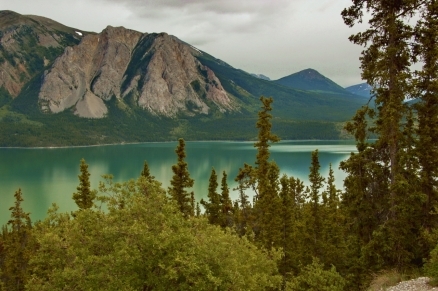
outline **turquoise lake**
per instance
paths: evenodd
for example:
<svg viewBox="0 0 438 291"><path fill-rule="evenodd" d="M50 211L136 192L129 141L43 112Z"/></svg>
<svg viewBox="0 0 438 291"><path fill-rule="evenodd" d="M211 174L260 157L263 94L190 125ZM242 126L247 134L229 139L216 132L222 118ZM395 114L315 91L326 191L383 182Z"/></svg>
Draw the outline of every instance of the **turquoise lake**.
<svg viewBox="0 0 438 291"><path fill-rule="evenodd" d="M80 159L84 158L89 166L91 184L92 188L97 188L103 174L112 174L115 181L120 182L139 177L144 161L148 162L151 172L163 185L167 189L172 176L171 166L176 163L175 149L178 142L152 143L65 148L0 148L0 225L5 224L10 217L9 207L14 205L14 194L17 189L21 188L24 200L22 204L24 211L31 213L32 221L44 219L47 211L51 204L55 203L60 207L60 211L69 211L77 209L72 197L79 183L78 179ZM232 188L236 186L234 179L239 169L245 163L254 164L256 151L252 142L186 142L187 161L191 177L196 181L193 189L197 201L207 196L208 182L212 167L217 171L219 185L223 170L228 174L228 185ZM271 146L271 157L279 166L282 173L299 178L307 183L307 178L310 164L311 152L318 148L321 167L321 174L326 177L331 163L335 171L336 185L341 188L346 175L338 169L339 163L356 150L355 146L353 141L283 141ZM237 197L237 193L232 193L233 200Z"/></svg>

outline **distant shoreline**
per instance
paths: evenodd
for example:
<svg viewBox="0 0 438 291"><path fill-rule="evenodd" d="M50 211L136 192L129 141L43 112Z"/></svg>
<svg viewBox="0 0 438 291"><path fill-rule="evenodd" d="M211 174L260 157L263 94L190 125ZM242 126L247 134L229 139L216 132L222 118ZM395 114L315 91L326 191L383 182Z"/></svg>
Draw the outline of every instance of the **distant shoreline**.
<svg viewBox="0 0 438 291"><path fill-rule="evenodd" d="M0 149L56 149L79 148L85 148L107 146L133 145L144 144L171 143L175 143L178 141L176 140L172 141L138 142L114 143L103 144L89 145L67 146L59 146L37 147L0 147ZM282 140L278 143L287 142L309 142L338 141L346 141L346 142L350 141L355 143L354 139L306 139L304 140ZM257 140L246 140L248 141L240 140L199 140L187 141L186 139L185 143L191 143L214 142L222 142L245 143L253 143Z"/></svg>

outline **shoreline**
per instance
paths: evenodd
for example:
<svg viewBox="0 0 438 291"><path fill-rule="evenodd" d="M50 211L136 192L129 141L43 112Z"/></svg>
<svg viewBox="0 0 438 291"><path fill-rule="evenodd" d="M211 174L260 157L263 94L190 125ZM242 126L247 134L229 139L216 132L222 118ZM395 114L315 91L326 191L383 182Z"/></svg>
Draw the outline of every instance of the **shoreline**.
<svg viewBox="0 0 438 291"><path fill-rule="evenodd" d="M85 148L107 146L133 145L143 144L172 143L176 143L177 140L173 141L160 141L138 142L130 142L103 144L88 145L68 146L58 146L36 147L0 147L0 149L56 149L79 148ZM346 141L346 142L350 141L355 143L354 139L305 139L303 140L281 140L277 143L288 142L314 142L335 141ZM192 141L185 141L186 143L219 142L247 143L253 143L257 141L255 140L198 140L194 140Z"/></svg>

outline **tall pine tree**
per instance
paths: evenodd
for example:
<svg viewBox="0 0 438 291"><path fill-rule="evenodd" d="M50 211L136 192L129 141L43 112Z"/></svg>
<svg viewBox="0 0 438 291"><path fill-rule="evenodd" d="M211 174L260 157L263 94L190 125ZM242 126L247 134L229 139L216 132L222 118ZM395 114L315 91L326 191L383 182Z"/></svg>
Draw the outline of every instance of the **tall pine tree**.
<svg viewBox="0 0 438 291"><path fill-rule="evenodd" d="M93 202L96 197L96 191L91 190L90 185L90 174L88 170L88 164L86 164L85 160L81 158L80 171L80 175L78 176L79 180L79 185L77 188L77 192L73 193L73 198L75 202L81 210L90 208L93 206Z"/></svg>
<svg viewBox="0 0 438 291"><path fill-rule="evenodd" d="M438 1L426 1L425 8L421 11L420 20L415 29L415 39L417 44L414 48L415 56L419 58L423 64L422 71L415 71L416 79L416 92L415 96L420 101L414 105L418 115L417 140L415 147L420 169L420 187L425 196L425 202L422 213L422 225L425 230L429 232L434 228L438 228L438 217L433 211L438 205Z"/></svg>
<svg viewBox="0 0 438 291"><path fill-rule="evenodd" d="M180 211L185 217L193 216L194 212L194 202L192 198L192 194L187 191L187 188L193 187L194 181L190 176L188 169L188 165L185 160L186 156L185 147L185 142L181 137L178 141L178 145L175 151L177 155L177 164L172 166L173 176L170 182L172 187L168 187L168 192L172 200L176 202Z"/></svg>
<svg viewBox="0 0 438 291"><path fill-rule="evenodd" d="M2 242L3 253L1 265L1 272L0 277L5 290L25 290L25 285L30 275L29 261L36 250L36 242L33 236L31 222L29 214L23 211L21 204L24 201L22 195L21 189L17 190L14 195L15 199L15 205L9 209L11 212L11 219L7 222L7 227L3 229Z"/></svg>
<svg viewBox="0 0 438 291"><path fill-rule="evenodd" d="M151 182L156 178L150 174L150 171L147 161L144 161L143 170L142 168L141 176L144 177L145 177L148 182Z"/></svg>
<svg viewBox="0 0 438 291"><path fill-rule="evenodd" d="M225 171L223 171L221 182L221 194L220 198L221 210L221 219L220 219L222 228L223 227L231 227L233 223L232 219L233 205L230 197L229 188L227 182L227 175Z"/></svg>
<svg viewBox="0 0 438 291"><path fill-rule="evenodd" d="M208 201L201 199L201 203L204 207L206 211L206 215L210 223L216 225L221 225L221 198L219 193L217 193L217 189L218 185L216 172L213 167L210 175L208 191Z"/></svg>
<svg viewBox="0 0 438 291"><path fill-rule="evenodd" d="M346 180L345 204L349 201L354 202L346 207L350 216L357 225L353 226L359 233L363 245L358 247L369 267L394 267L402 269L408 266L414 257L413 245L416 237L415 220L409 213L417 211L417 204L412 205L413 200L421 199L418 195L415 199L415 190L407 179L405 162L407 153L405 149L405 133L407 107L404 103L405 98L412 95L411 56L410 43L413 31L409 21L418 8L419 1L413 0L387 1L373 0L353 1L353 5L342 12L344 22L350 27L362 21L365 13L370 16L368 29L349 37L352 42L366 47L362 54L361 60L362 78L372 86L375 94L376 111L370 110L359 110L356 120L362 122L350 127L362 139L364 134L355 130L362 130L364 122L363 113L369 113L371 118L375 117L372 132L378 137L374 144L369 144L359 141L359 154L351 157L349 161L343 164L343 168L351 175L359 175ZM374 218L359 220L355 213L362 210L366 210L360 216L374 214Z"/></svg>

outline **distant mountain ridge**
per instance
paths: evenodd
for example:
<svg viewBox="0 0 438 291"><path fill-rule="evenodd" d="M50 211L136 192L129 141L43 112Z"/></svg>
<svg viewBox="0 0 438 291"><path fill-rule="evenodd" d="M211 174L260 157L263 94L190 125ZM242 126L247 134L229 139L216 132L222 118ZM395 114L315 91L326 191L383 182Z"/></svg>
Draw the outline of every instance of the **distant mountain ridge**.
<svg viewBox="0 0 438 291"><path fill-rule="evenodd" d="M268 77L262 74L256 74L252 73L251 75L257 78L270 81L271 79Z"/></svg>
<svg viewBox="0 0 438 291"><path fill-rule="evenodd" d="M369 98L372 94L371 93L372 88L369 84L365 83L360 83L362 84L359 84L347 87L344 89L353 94Z"/></svg>
<svg viewBox="0 0 438 291"><path fill-rule="evenodd" d="M317 71L309 68L279 79L274 81L279 84L292 88L311 91L330 92L342 94L350 94L345 89L328 78L324 76Z"/></svg>
<svg viewBox="0 0 438 291"><path fill-rule="evenodd" d="M341 124L350 118L363 102L361 98L331 84L329 79L310 69L300 85L311 82L311 89L290 86L257 78L214 57L173 36L162 33L143 33L121 27L108 27L98 34L65 26L49 19L37 16L26 16L10 11L0 11L0 73L3 77L0 81L0 146L19 145L32 146L112 143L117 142L171 140L180 137L188 139L252 139L257 135L254 126L260 106L259 99L261 95L274 97L274 127L282 138L290 139L305 138L338 138L342 135ZM325 87L317 86L325 81ZM301 76L300 72L291 76ZM281 79L291 80L290 76Z"/></svg>

